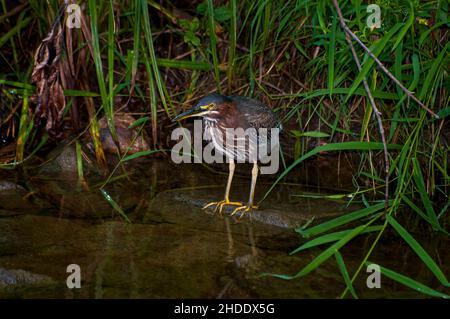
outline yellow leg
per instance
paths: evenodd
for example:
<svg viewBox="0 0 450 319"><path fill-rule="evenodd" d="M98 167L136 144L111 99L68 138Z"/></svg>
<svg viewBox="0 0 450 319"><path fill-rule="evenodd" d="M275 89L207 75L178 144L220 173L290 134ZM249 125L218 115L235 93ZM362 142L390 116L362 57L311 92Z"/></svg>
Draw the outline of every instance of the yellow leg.
<svg viewBox="0 0 450 319"><path fill-rule="evenodd" d="M253 205L254 195L256 184L258 173L258 167L257 162L254 162L252 173L251 187L250 192L249 201L247 205L243 205L235 209L231 214L231 215L235 215L236 213L240 211L241 212L240 219L244 216L246 212L250 212L253 209L257 209L258 207Z"/></svg>
<svg viewBox="0 0 450 319"><path fill-rule="evenodd" d="M226 188L224 200L217 202L213 202L209 203L202 208L205 209L213 205L216 205L214 211L215 213L218 209L220 214L223 210L223 206L228 205L240 206L243 204L240 202L231 202L229 199L229 194L233 177L235 168L235 164L233 160L231 160L229 164L229 173L228 180Z"/></svg>

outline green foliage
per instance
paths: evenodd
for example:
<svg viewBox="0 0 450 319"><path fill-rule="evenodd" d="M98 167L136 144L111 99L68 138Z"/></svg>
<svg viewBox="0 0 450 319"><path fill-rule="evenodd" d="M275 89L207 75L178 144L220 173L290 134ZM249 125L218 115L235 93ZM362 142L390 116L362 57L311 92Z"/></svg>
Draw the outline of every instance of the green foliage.
<svg viewBox="0 0 450 319"><path fill-rule="evenodd" d="M213 9L214 19L219 22L225 22L231 19L232 17L232 10L227 6L218 6ZM208 6L207 1L204 2L198 5L196 11L201 15L205 15L207 14Z"/></svg>
<svg viewBox="0 0 450 319"><path fill-rule="evenodd" d="M183 38L185 43L190 44L195 47L197 47L201 44L200 40L195 34L199 27L199 22L198 18L195 18L190 21L184 19L180 19L178 22L182 28L186 30L186 33L185 33Z"/></svg>

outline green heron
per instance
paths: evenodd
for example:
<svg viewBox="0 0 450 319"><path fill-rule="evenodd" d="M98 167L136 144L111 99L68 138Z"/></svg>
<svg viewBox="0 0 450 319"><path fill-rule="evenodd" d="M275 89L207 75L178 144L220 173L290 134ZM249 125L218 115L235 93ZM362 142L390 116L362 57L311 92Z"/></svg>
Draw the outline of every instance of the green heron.
<svg viewBox="0 0 450 319"><path fill-rule="evenodd" d="M212 202L204 206L203 209L215 205L214 211L219 210L220 214L225 205L239 206L230 214L233 215L241 210L241 217L247 212L257 208L254 204L254 195L258 171L258 158L251 156L251 152L257 147L266 147L272 144L270 138L270 129L275 128L281 129L280 121L270 108L261 102L247 97L235 96L226 96L218 94L210 94L203 98L193 107L175 117L172 121L177 121L191 117L203 117L203 128L207 137L212 140L215 150L226 156L229 162L229 174L224 199L217 202ZM229 194L235 168L235 161L240 162L248 162L253 163L252 176L250 192L248 203L245 206L243 203L230 201ZM227 129L239 129L237 128L253 132L262 128L267 129L268 134L263 139L258 133L244 137L245 143L242 142L242 136L236 135L232 135L230 139Z"/></svg>

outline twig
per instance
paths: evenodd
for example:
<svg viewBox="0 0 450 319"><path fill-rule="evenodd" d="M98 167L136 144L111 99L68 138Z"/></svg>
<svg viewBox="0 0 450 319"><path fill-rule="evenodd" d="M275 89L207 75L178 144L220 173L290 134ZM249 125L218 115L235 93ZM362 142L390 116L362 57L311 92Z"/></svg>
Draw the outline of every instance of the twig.
<svg viewBox="0 0 450 319"><path fill-rule="evenodd" d="M376 105L374 99L372 95L366 78L364 77L363 81L364 87L366 91L371 105L377 120L378 124L384 151L385 171L385 210L387 211L389 204L389 172L390 166L389 161L389 157L385 135L384 128L382 123L381 114ZM358 70L361 71L361 65L357 55L354 47L348 34L346 34L346 39L349 44L351 51L357 66Z"/></svg>
<svg viewBox="0 0 450 319"><path fill-rule="evenodd" d="M382 123L381 114L376 105L366 78L365 75L363 79L363 84L374 113L377 120L383 146L384 156L385 166L384 164L385 172L385 211L387 212L389 205L389 157L383 124ZM350 37L349 33L347 31L346 35L346 39L348 43L354 59L356 64L359 71L361 71L362 67ZM337 0L333 0L335 6L338 13L342 28L344 28L345 25Z"/></svg>
<svg viewBox="0 0 450 319"><path fill-rule="evenodd" d="M376 63L380 68L393 82L397 84L408 97L412 99L430 114L439 120L439 116L431 110L426 106L394 76L383 64L370 50L350 29L346 24L339 6L337 0L333 0L334 5L338 14L341 26L344 30L346 34L351 36L364 50Z"/></svg>

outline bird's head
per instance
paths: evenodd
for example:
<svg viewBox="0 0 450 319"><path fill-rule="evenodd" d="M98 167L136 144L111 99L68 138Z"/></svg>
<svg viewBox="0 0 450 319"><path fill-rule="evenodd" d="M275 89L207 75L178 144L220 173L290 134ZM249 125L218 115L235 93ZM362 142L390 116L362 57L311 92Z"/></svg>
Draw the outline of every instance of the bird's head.
<svg viewBox="0 0 450 319"><path fill-rule="evenodd" d="M199 101L195 106L184 112L176 116L172 121L177 121L191 117L197 117L214 118L221 115L221 109L225 107L229 101L229 99L225 96L215 93L206 96Z"/></svg>

